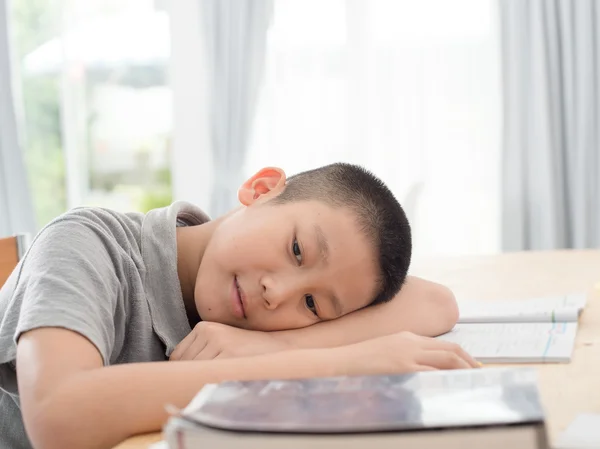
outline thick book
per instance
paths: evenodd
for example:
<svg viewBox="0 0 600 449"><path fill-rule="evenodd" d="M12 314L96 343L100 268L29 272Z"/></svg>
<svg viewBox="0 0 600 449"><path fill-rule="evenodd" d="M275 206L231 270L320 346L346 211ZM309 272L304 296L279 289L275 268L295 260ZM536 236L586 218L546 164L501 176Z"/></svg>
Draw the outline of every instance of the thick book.
<svg viewBox="0 0 600 449"><path fill-rule="evenodd" d="M536 372L528 368L516 369L491 369L422 372L411 374L322 378L290 380L237 381L206 385L185 409L174 413L163 430L170 449L184 449L208 447L257 449L282 448L362 448L370 446L381 448L449 448L480 447L505 449L507 445L527 449L548 447L543 412L538 393Z"/></svg>
<svg viewBox="0 0 600 449"><path fill-rule="evenodd" d="M530 363L569 362L572 358L578 326L578 320L585 306L586 294L571 294L561 296L500 301L459 301L459 322L450 332L437 338L458 343L476 359L484 363Z"/></svg>

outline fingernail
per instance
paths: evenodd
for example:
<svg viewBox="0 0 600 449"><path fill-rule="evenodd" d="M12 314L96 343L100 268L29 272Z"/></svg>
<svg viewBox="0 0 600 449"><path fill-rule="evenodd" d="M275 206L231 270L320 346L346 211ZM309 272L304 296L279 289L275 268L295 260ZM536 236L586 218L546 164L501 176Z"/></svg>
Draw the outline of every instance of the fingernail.
<svg viewBox="0 0 600 449"><path fill-rule="evenodd" d="M477 362L480 367L484 366L483 365L483 363L479 362Z"/></svg>

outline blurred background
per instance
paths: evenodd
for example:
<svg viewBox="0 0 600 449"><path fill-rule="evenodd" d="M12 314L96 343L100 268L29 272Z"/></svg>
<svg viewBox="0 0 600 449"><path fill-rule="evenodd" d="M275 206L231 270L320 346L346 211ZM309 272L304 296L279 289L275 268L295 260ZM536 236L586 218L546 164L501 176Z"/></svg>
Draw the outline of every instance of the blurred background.
<svg viewBox="0 0 600 449"><path fill-rule="evenodd" d="M196 203L214 217L235 207L237 187L263 165L279 165L289 174L337 161L357 162L373 171L390 186L409 214L414 229L415 256L498 253L515 250L600 247L600 160L598 149L600 114L600 0L155 0L0 0L0 235L38 231L47 221L80 204L143 212L181 199Z"/></svg>

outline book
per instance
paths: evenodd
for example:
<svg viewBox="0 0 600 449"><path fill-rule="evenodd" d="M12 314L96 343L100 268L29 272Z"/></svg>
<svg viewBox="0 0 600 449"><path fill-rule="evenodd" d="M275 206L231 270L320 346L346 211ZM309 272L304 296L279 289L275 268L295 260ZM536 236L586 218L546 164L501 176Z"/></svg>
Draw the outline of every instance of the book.
<svg viewBox="0 0 600 449"><path fill-rule="evenodd" d="M576 322L580 315L586 303L586 294L574 293L572 294L549 297L531 298L519 300L487 301L459 300L459 323L491 323L544 322Z"/></svg>
<svg viewBox="0 0 600 449"><path fill-rule="evenodd" d="M527 368L515 369L497 369L438 371L393 375L341 377L288 380L234 381L206 385L184 410L175 412L164 427L164 436L171 449L206 447L258 449L283 448L363 448L371 445L378 448L449 448L478 447L505 449L507 443L522 448L548 448L543 410L540 403L535 370Z"/></svg>
<svg viewBox="0 0 600 449"><path fill-rule="evenodd" d="M586 296L582 294L571 294L562 296L489 302L485 301L459 301L459 322L450 332L437 338L456 343L481 363L565 363L571 360L576 338L579 318L586 302Z"/></svg>
<svg viewBox="0 0 600 449"><path fill-rule="evenodd" d="M437 338L458 344L476 360L483 363L562 363L571 361L577 330L577 323L512 323L458 324L448 333Z"/></svg>

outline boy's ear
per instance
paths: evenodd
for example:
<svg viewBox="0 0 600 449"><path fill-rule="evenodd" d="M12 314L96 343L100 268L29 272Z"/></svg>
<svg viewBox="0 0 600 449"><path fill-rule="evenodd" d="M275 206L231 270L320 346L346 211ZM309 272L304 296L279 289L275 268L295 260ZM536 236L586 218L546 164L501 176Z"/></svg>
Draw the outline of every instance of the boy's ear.
<svg viewBox="0 0 600 449"><path fill-rule="evenodd" d="M245 182L238 191L238 198L241 203L246 206L253 204L260 199L268 199L278 195L283 191L286 181L286 175L282 169L274 167L267 167L260 170Z"/></svg>

